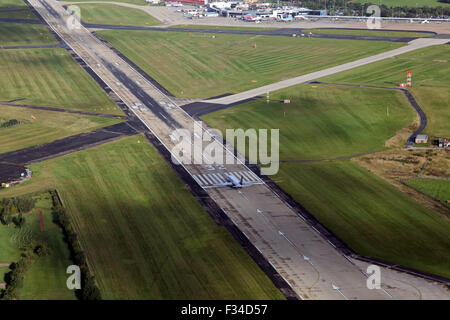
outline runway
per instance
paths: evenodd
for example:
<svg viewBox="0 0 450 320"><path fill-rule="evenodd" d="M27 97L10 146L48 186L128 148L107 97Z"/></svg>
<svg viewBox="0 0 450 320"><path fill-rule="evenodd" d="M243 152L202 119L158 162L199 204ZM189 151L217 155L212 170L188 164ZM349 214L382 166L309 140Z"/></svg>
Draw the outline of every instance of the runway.
<svg viewBox="0 0 450 320"><path fill-rule="evenodd" d="M319 230L315 230L303 219L300 213L293 210L261 180L255 180L255 184L242 190L230 188L203 188L207 193L285 280L301 299L418 299L417 291L411 288L408 281L415 281L414 287L420 286L421 298L450 299L448 290L443 286L402 274L402 278L411 279L404 281L386 281L382 290L369 290L366 285L365 265L357 266L350 258L345 256L323 237ZM212 145L223 152L226 160L224 165L193 164L180 163L192 177L218 174L222 175L237 172L250 174L251 170L233 156L232 147L222 145L221 138L209 135L185 112L169 97L162 92L103 43L96 38L85 28L69 30L65 22L69 15L55 0L30 0L30 2L51 27L64 41L126 104L129 108L169 151L174 149L178 142L174 137L174 129L188 129L193 140L205 138L209 138ZM203 148L200 155L203 161L207 161L208 155ZM387 275L392 273L388 270L384 270ZM393 275L394 279L399 276Z"/></svg>

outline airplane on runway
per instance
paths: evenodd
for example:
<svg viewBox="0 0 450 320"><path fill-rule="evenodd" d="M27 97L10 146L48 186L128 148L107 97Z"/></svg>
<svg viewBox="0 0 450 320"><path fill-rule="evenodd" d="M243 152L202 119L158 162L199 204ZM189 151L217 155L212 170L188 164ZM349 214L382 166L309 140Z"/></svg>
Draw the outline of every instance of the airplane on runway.
<svg viewBox="0 0 450 320"><path fill-rule="evenodd" d="M214 185L215 187L226 186L230 186L233 188L240 188L249 186L255 184L252 182L244 182L243 179L244 178L242 174L240 180L238 180L235 176L230 174L226 174L225 176L227 180L227 182Z"/></svg>

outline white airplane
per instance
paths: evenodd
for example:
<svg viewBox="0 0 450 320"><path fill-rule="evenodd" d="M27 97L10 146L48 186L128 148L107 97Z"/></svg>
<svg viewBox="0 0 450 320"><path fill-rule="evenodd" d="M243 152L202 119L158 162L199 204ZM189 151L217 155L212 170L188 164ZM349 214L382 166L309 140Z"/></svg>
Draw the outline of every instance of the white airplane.
<svg viewBox="0 0 450 320"><path fill-rule="evenodd" d="M424 20L420 23L422 24L426 24L431 23L427 20Z"/></svg>
<svg viewBox="0 0 450 320"><path fill-rule="evenodd" d="M230 174L226 174L225 176L227 180L227 182L214 185L217 187L226 186L230 186L233 188L240 188L249 186L254 184L254 182L245 182L243 181L243 177L242 174L240 180L239 180L234 176Z"/></svg>

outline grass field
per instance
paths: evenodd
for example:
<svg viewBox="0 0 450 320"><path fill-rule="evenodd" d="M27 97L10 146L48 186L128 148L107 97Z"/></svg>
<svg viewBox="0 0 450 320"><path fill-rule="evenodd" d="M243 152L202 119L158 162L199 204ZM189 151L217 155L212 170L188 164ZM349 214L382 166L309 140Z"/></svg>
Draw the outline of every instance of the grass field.
<svg viewBox="0 0 450 320"><path fill-rule="evenodd" d="M18 19L37 20L37 17L22 0L1 0L0 5L0 19L8 18L9 19Z"/></svg>
<svg viewBox="0 0 450 320"><path fill-rule="evenodd" d="M120 120L104 118L57 112L25 109L0 105L0 119L14 119L18 120L22 123L13 127L0 129L0 153L3 153L45 143L83 132L93 131L93 130L120 122Z"/></svg>
<svg viewBox="0 0 450 320"><path fill-rule="evenodd" d="M358 30L346 29L303 29L302 28L303 32L307 32L323 34L335 34L352 35L369 36L392 37L414 37L412 38L421 37L431 37L435 35L433 33L417 32L406 32L392 31L374 30L362 29Z"/></svg>
<svg viewBox="0 0 450 320"><path fill-rule="evenodd" d="M152 16L141 10L117 5L105 4L79 4L81 17L82 21L86 23L119 25L142 26L151 26L160 24L161 22Z"/></svg>
<svg viewBox="0 0 450 320"><path fill-rule="evenodd" d="M56 107L67 109L120 115L122 112L90 77L67 53L64 49L56 48L46 49L0 50L0 71L2 75L0 79L0 101L7 101L17 99L21 99L18 103Z"/></svg>
<svg viewBox="0 0 450 320"><path fill-rule="evenodd" d="M429 195L445 204L450 204L446 201L450 200L450 180L440 180L421 178L411 180L407 181L407 184L424 193Z"/></svg>
<svg viewBox="0 0 450 320"><path fill-rule="evenodd" d="M52 34L48 30L45 26L41 25L26 24L14 23L0 23L0 46L10 46L33 45L37 45L56 44L58 43Z"/></svg>
<svg viewBox="0 0 450 320"><path fill-rule="evenodd" d="M396 131L410 124L415 117L415 113L401 93L395 91L321 85L299 85L271 93L270 98L272 103L268 104L265 99L244 104L201 116L209 125L224 132L228 128L241 128L245 129L254 128L280 129L280 160L317 159L330 158L385 149L385 140L395 135ZM291 104L284 104L279 101L290 98ZM389 116L386 115L389 108Z"/></svg>
<svg viewBox="0 0 450 320"><path fill-rule="evenodd" d="M18 260L21 252L19 249L31 241L36 241L47 244L51 250L49 255L37 259L25 275L23 288L19 292L19 298L26 300L62 299L66 300L75 298L74 292L67 289L66 284L66 268L72 264L68 247L64 241L62 231L52 220L51 208L52 204L49 193L44 192L35 196L38 200L35 205L42 210L44 219L44 233L40 229L40 220L38 212L34 209L31 213L24 215L25 223L22 228L18 228L13 225L7 226L0 224L0 263L10 263ZM0 268L0 282L3 282L3 274L9 271L9 268Z"/></svg>
<svg viewBox="0 0 450 320"><path fill-rule="evenodd" d="M391 185L350 161L342 161L302 164L296 163L282 164L281 169L275 180L285 190L318 218L323 223L360 254L386 260L398 264L441 275L450 278L450 257L448 253L450 249L450 224L433 211L426 209Z"/></svg>
<svg viewBox="0 0 450 320"><path fill-rule="evenodd" d="M104 298L113 299L282 299L282 295L239 245L223 227L218 227L192 196L172 170L142 136L136 136L44 162L31 166L35 177L14 189L0 191L0 196L51 186L57 188L78 232L80 240L88 257Z"/></svg>
<svg viewBox="0 0 450 320"><path fill-rule="evenodd" d="M274 82L326 68L399 47L400 43L325 39L306 39L283 37L218 34L212 39L212 34L138 31L102 31L98 33L176 96L185 97L207 97L247 90Z"/></svg>
<svg viewBox="0 0 450 320"><path fill-rule="evenodd" d="M394 87L401 83L406 82L406 71L411 69L413 86L410 90L428 117L428 123L425 133L436 136L443 136L450 137L450 128L448 124L450 120L450 108L448 108L448 103L450 96L450 46L446 45L434 46L401 55L396 58L392 58L340 73L320 79L320 80L329 82L362 84Z"/></svg>
<svg viewBox="0 0 450 320"><path fill-rule="evenodd" d="M356 2L365 3L370 3L378 5L385 5L389 7L407 6L414 7L424 7L422 6L435 7L442 6L442 7L450 5L450 4L437 1L438 0L356 0Z"/></svg>

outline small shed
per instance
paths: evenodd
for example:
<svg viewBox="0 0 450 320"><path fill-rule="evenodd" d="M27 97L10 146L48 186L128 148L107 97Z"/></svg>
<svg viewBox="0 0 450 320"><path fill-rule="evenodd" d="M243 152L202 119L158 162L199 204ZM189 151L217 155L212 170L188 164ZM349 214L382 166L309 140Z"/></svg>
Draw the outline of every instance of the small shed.
<svg viewBox="0 0 450 320"><path fill-rule="evenodd" d="M417 135L415 139L415 143L417 144L421 144L429 142L428 141L428 136L426 135Z"/></svg>

